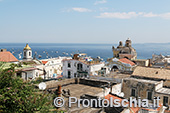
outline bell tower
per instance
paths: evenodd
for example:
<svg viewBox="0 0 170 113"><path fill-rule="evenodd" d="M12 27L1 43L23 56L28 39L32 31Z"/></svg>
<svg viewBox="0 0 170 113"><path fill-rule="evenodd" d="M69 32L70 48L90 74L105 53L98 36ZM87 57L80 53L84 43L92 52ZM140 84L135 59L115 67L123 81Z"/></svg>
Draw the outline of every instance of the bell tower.
<svg viewBox="0 0 170 113"><path fill-rule="evenodd" d="M127 47L131 47L132 40L131 42L130 38L129 37L126 41L125 47L126 46Z"/></svg>
<svg viewBox="0 0 170 113"><path fill-rule="evenodd" d="M28 44L27 43L23 50L23 60L27 60L28 61L32 60L32 51Z"/></svg>

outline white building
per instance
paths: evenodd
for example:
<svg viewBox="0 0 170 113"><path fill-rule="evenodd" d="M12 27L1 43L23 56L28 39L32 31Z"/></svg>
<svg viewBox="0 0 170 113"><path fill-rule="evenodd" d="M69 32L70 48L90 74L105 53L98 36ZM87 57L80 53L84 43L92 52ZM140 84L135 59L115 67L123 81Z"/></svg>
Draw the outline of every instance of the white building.
<svg viewBox="0 0 170 113"><path fill-rule="evenodd" d="M46 72L46 79L49 78L56 78L58 76L62 75L62 69L63 65L62 61L65 59L71 59L71 57L59 57L55 58L47 59L39 60L42 62L43 66L43 68Z"/></svg>
<svg viewBox="0 0 170 113"><path fill-rule="evenodd" d="M169 55L165 56L161 54L159 55L157 55L153 54L152 57L151 61L152 67L160 67L165 68L170 67L170 56Z"/></svg>
<svg viewBox="0 0 170 113"><path fill-rule="evenodd" d="M105 76L109 75L111 71L111 68L107 66L103 66L102 68L101 66L101 69L98 73L98 75Z"/></svg>
<svg viewBox="0 0 170 113"><path fill-rule="evenodd" d="M105 65L103 61L102 63L99 58L97 61L97 59L93 59L89 57L86 56L86 54L75 54L73 58L74 59L69 59L63 60L63 76L67 78L83 77L88 77L90 75L97 75L98 71L102 69L100 68L103 67Z"/></svg>
<svg viewBox="0 0 170 113"><path fill-rule="evenodd" d="M119 70L121 72L129 72L133 71L134 67L136 67L136 64L130 60L126 58L119 59L117 58L110 58L112 59L108 59L108 61L107 65L110 67L111 71Z"/></svg>
<svg viewBox="0 0 170 113"><path fill-rule="evenodd" d="M23 65L20 69L17 69L17 76L19 76L26 80L34 80L39 77L42 77L43 79L58 78L60 76L61 78L62 73L63 59L71 59L71 57L61 57L46 59L40 60L36 59L32 59L32 51L28 44L26 44L25 48L23 50L23 60L19 62ZM26 66L24 65L27 64Z"/></svg>
<svg viewBox="0 0 170 113"><path fill-rule="evenodd" d="M22 79L27 80L34 80L39 77L39 70L38 69L33 67L28 67L30 68L26 68L19 70L16 74L17 76L21 76Z"/></svg>
<svg viewBox="0 0 170 113"><path fill-rule="evenodd" d="M26 44L25 48L23 50L23 60L29 61L32 60L32 51L28 44Z"/></svg>

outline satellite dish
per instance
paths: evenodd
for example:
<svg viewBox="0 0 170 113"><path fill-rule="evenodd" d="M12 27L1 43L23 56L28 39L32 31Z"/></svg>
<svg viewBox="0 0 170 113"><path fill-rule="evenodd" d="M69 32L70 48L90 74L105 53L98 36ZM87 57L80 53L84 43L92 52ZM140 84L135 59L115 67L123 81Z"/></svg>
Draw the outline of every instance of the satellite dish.
<svg viewBox="0 0 170 113"><path fill-rule="evenodd" d="M39 89L41 90L45 90L46 88L46 83L42 82L39 84Z"/></svg>

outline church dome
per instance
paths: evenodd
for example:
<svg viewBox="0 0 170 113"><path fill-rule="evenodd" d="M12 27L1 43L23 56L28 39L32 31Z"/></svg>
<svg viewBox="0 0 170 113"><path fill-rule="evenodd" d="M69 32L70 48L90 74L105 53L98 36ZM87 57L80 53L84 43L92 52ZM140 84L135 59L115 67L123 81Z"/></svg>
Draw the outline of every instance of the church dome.
<svg viewBox="0 0 170 113"><path fill-rule="evenodd" d="M121 51L120 52L120 53L125 54L131 54L131 48L127 47L123 47Z"/></svg>
<svg viewBox="0 0 170 113"><path fill-rule="evenodd" d="M27 43L26 46L25 45L24 50L31 50L31 49Z"/></svg>

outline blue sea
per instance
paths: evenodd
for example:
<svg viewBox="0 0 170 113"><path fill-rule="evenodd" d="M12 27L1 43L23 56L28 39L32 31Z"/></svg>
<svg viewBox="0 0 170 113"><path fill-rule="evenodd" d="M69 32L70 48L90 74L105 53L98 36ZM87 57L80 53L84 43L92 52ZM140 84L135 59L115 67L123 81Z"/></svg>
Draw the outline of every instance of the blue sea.
<svg viewBox="0 0 170 113"><path fill-rule="evenodd" d="M78 53L87 53L88 56L95 57L99 56L105 60L105 62L107 58L109 58L113 57L112 48L112 46L118 47L118 44L75 44L57 43L29 43L30 47L31 47L33 52L33 57L36 51L37 53L36 59L39 55L43 56L39 59L54 58L52 57L65 56L71 56L70 54ZM170 43L147 43L143 44L132 44L132 45L136 50L138 55L138 59L147 59L152 57L152 54L157 54L170 55ZM5 48L12 53L13 53L14 56L20 60L23 58L19 58L19 54L21 54L21 56L23 56L22 51L26 44L24 43L0 43L0 49ZM68 53L68 54L63 54L63 52Z"/></svg>

